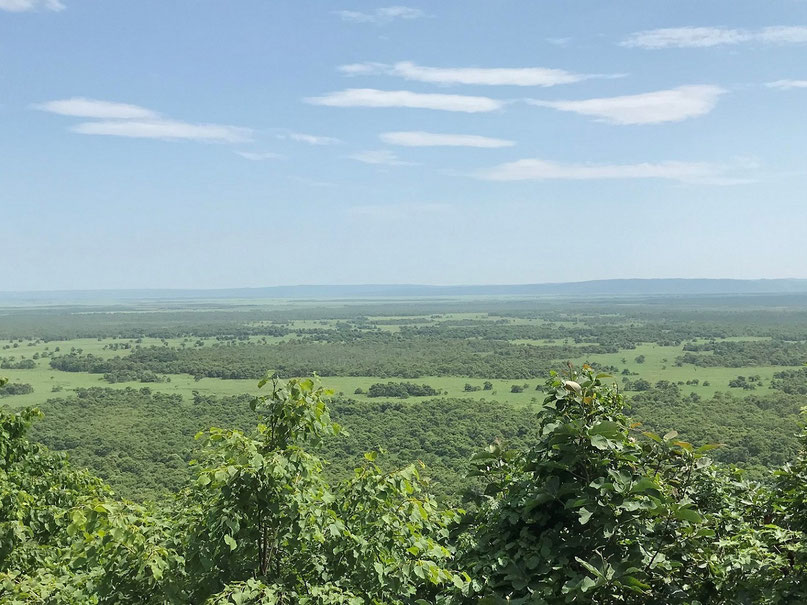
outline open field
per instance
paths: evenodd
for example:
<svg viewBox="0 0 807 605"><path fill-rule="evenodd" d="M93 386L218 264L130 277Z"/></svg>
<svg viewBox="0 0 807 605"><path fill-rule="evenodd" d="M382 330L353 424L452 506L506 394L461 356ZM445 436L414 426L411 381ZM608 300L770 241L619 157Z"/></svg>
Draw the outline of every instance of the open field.
<svg viewBox="0 0 807 605"><path fill-rule="evenodd" d="M682 382L681 391L711 398L718 391L737 391L729 387L729 381L740 375L760 376L762 380L758 390L766 389L774 373L802 365L782 366L752 366L740 368L700 367L690 364L676 365L675 359L682 354L682 346L665 346L645 343L631 350L558 359L559 366L568 361L579 367L584 363L595 363L637 373L630 379L643 378L654 384L659 381ZM34 393L4 398L3 403L15 407L40 405L49 398L78 389L102 386L119 388L147 386L156 391L191 397L195 393L226 396L257 392L255 379L225 379L204 377L197 380L187 374L165 374L170 382L144 384L137 381L127 381L110 385L100 375L83 372L66 372L50 368L47 358L39 358L34 369L9 369L1 371L11 382L32 384ZM465 391L466 383L481 389L485 379L448 376L423 376L413 381L427 384L443 392L446 396L490 400L519 405L530 405L543 399L542 393L536 391L536 387L543 385L544 380L493 379L493 389L485 391ZM47 343L39 342L0 341L0 357L29 358L51 352L57 354L78 350L108 359L127 352L107 348L122 342L135 345L135 340L81 338ZM371 376L327 376L324 381L331 389L359 399L368 398L362 394L353 394L356 389L367 390L371 384L379 382L409 380L402 377L391 376L381 379ZM216 340L208 338L197 339L181 338L159 339L146 337L138 339L141 348L193 346L196 341L210 347ZM562 340L513 339L512 343L544 346L561 344ZM296 321L291 324L296 329L324 327L322 321ZM289 337L253 337L241 341L255 343L267 341L272 345ZM720 340L735 342L766 340L761 337L732 337ZM448 314L446 318L479 320L479 316L470 314ZM512 385L527 385L521 393L511 393ZM398 331L400 326L384 325L381 330ZM646 360L639 365L634 359L642 354ZM698 378L699 385L684 384ZM617 373L614 380L619 384L621 376ZM519 325L533 323L522 321Z"/></svg>
<svg viewBox="0 0 807 605"><path fill-rule="evenodd" d="M445 444L456 442L464 452L474 432L451 434L462 423L440 413L475 417L488 411L499 418L512 413L510 435L523 433L531 423L525 415L541 409L548 372L589 363L611 376L641 419L660 429L676 428L697 441L731 437L722 457L754 468L784 460L792 448L796 414L804 399L776 389L775 373L798 370L807 360L807 299L780 297L761 305L758 297L738 300L556 301L529 299L456 299L292 302L288 301L220 301L126 306L7 309L0 314L0 373L16 385L30 385L34 392L2 396L0 404L15 409L37 405L47 413L39 433L52 445L65 448L132 495L148 495L180 483L183 462L166 473L167 482L153 481L155 458L166 457L165 443L177 444L188 460L191 435L211 423L248 422L248 410L239 395L257 395L257 379L273 369L286 378L321 374L323 384L335 392L339 410L357 440L335 460L335 469L348 468L355 453L385 444L385 435L398 430L392 460L428 459L442 486L457 486L465 454L450 459L454 470L447 470ZM137 460L106 458L123 445L127 434L139 434L147 428L149 447L140 449ZM397 399L387 384L427 385L435 395ZM411 450L407 427L423 422L425 413L435 413L416 440L423 449ZM183 437L171 432L170 408L185 415ZM487 440L499 435L496 420L478 421ZM76 437L67 445L47 423L64 422L63 431ZM409 419L392 419L384 410L407 402L401 410ZM92 407L74 406L93 387ZM153 399L149 393L181 397L181 408L174 399ZM430 433L427 425L445 423L439 435ZM111 442L99 449L97 443L103 432ZM380 398L367 396L372 385L383 394ZM216 401L227 401L230 411L217 407ZM157 402L138 409L138 400ZM137 491L140 484L151 486L147 492Z"/></svg>

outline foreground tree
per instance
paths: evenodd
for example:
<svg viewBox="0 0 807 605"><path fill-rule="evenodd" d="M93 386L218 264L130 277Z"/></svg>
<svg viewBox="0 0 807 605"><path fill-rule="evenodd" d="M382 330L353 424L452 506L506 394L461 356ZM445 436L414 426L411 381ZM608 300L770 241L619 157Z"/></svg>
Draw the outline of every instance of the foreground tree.
<svg viewBox="0 0 807 605"><path fill-rule="evenodd" d="M326 402L331 393L310 380L260 381L270 391L251 402L259 423L251 433L215 428L197 436L202 444L197 480L166 505L138 504L119 499L99 479L70 467L65 458L27 440L26 432L37 411L0 412L0 602L66 604L369 604L604 604L629 603L707 604L786 604L807 602L807 430L802 436L803 450L793 463L777 473L767 487L745 481L739 472L712 464L705 455L714 445L695 448L672 432L662 437L643 430L624 416L622 395L588 367L579 373L550 377L542 410L537 416L541 434L527 451L515 452L496 443L472 459L482 489L471 513L443 508L429 494L414 465L392 473L381 470L372 451L350 479L330 485L322 476L323 463L313 452L323 438L341 431L330 419Z"/></svg>
<svg viewBox="0 0 807 605"><path fill-rule="evenodd" d="M315 447L322 437L341 430L330 421L325 400L331 394L310 380L292 380L283 385L270 378L271 394L256 398L252 404L260 419L254 434L215 428L200 436L205 446L196 483L181 493L174 504L160 509L117 500L99 480L69 469L64 459L28 442L23 434L37 412L1 415L0 452L2 463L0 499L3 522L0 529L0 601L6 603L399 603L443 599L439 593L467 592L471 578L451 570L453 551L447 537L459 513L441 508L425 491L414 466L389 474L374 464L373 452L352 479L330 487L322 477L322 462L305 448Z"/></svg>
<svg viewBox="0 0 807 605"><path fill-rule="evenodd" d="M762 522L770 508L770 493L715 469L705 454L716 445L697 447L679 440L675 431L661 437L643 430L621 413L625 403L616 388L603 385L604 376L586 367L579 375L571 371L566 380L553 373L540 419L540 441L526 452L514 452L495 445L474 457L475 473L484 479L486 487L477 513L470 518L461 542L461 561L474 579L474 589L484 602L540 603L786 603L796 594L779 580L786 565L776 539L799 540L785 528ZM791 502L803 497L803 478L791 482L802 487ZM803 568L793 571L793 577L804 581Z"/></svg>

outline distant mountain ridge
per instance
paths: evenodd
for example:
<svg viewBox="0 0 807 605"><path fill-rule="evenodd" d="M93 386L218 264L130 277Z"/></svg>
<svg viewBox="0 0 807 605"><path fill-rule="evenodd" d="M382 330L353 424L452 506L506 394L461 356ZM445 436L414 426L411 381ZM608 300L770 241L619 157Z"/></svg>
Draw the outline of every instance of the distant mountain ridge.
<svg viewBox="0 0 807 605"><path fill-rule="evenodd" d="M102 301L248 299L339 299L476 296L571 297L606 296L680 296L807 293L807 279L760 279L756 280L671 278L673 279L611 279L574 282L502 285L467 285L443 286L404 284L328 285L303 285L216 289L151 289L0 292L0 304L9 304Z"/></svg>

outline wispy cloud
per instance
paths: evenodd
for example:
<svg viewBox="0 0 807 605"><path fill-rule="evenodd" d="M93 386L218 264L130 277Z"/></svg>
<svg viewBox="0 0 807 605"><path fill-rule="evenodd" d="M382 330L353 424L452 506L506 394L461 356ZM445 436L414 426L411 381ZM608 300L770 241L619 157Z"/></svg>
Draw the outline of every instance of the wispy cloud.
<svg viewBox="0 0 807 605"><path fill-rule="evenodd" d="M595 117L602 121L620 125L643 124L654 124L680 121L709 113L715 106L720 95L727 91L719 87L710 85L695 85L634 95L598 98L576 101L567 100L555 101L529 100L531 104Z"/></svg>
<svg viewBox="0 0 807 605"><path fill-rule="evenodd" d="M156 120L111 120L79 123L69 129L79 134L116 136L134 138L145 138L169 140L177 140L182 139L209 142L219 142L232 143L245 142L251 140L251 130L230 126L214 124L196 124L173 120L163 119Z"/></svg>
<svg viewBox="0 0 807 605"><path fill-rule="evenodd" d="M494 181L589 180L620 179L664 179L696 184L726 185L743 184L755 181L747 178L734 178L729 172L727 167L704 163L682 162L672 161L653 163L613 164L563 163L534 158L530 158L502 164L475 174L477 178Z"/></svg>
<svg viewBox="0 0 807 605"><path fill-rule="evenodd" d="M369 164L378 165L394 166L415 165L414 163L400 160L395 153L387 150L369 150L346 156L350 159Z"/></svg>
<svg viewBox="0 0 807 605"><path fill-rule="evenodd" d="M807 27L799 26L776 26L763 28L755 37L764 42L774 44L800 44L807 43Z"/></svg>
<svg viewBox="0 0 807 605"><path fill-rule="evenodd" d="M549 37L545 39L547 43L557 46L566 47L571 43L572 39L571 37Z"/></svg>
<svg viewBox="0 0 807 605"><path fill-rule="evenodd" d="M453 84L486 85L537 86L547 87L578 82L586 79L608 77L620 77L620 74L606 76L574 73L559 69L536 67L512 68L494 68L460 67L448 68L421 66L408 61L391 64L368 62L343 65L338 68L343 74L351 76L383 74L401 77L407 80L448 85Z"/></svg>
<svg viewBox="0 0 807 605"><path fill-rule="evenodd" d="M136 105L78 97L51 101L44 103L33 105L35 109L66 116L103 119L155 119L159 117L156 112Z"/></svg>
<svg viewBox="0 0 807 605"><path fill-rule="evenodd" d="M783 90L788 90L800 88L807 88L807 80L802 80L784 79L779 81L770 82L766 84L767 87L772 88Z"/></svg>
<svg viewBox="0 0 807 605"><path fill-rule="evenodd" d="M304 143L311 145L331 145L341 143L339 139L331 137L307 134L303 133L290 132L288 133L276 135L281 139L286 139Z"/></svg>
<svg viewBox="0 0 807 605"><path fill-rule="evenodd" d="M69 130L80 134L116 136L134 138L147 138L169 140L192 140L204 142L215 142L234 143L249 141L252 135L251 129L219 124L201 123L191 123L164 117L152 110L136 105L78 97L56 100L34 105L35 109L66 116L88 118L93 118L97 121L83 122L73 126Z"/></svg>
<svg viewBox="0 0 807 605"><path fill-rule="evenodd" d="M621 42L621 46L651 49L678 48L701 48L725 45L732 45L749 42L759 42L769 44L792 44L807 43L807 27L797 26L772 26L754 30L719 27L688 27L653 29L633 33Z"/></svg>
<svg viewBox="0 0 807 605"><path fill-rule="evenodd" d="M426 16L422 10L410 7L397 5L399 6L394 6L379 8L369 12L364 12L348 10L344 10L334 11L343 21L357 23L370 23L378 25L382 25L387 24L395 20L410 20L420 18Z"/></svg>
<svg viewBox="0 0 807 605"><path fill-rule="evenodd" d="M43 9L56 12L64 10L66 6L58 0L0 0L0 10L11 12L22 12Z"/></svg>
<svg viewBox="0 0 807 605"><path fill-rule="evenodd" d="M509 147L515 145L514 141L475 135L459 134L443 134L418 131L399 131L382 133L379 137L383 142L394 145L415 147L446 146L492 148Z"/></svg>
<svg viewBox="0 0 807 605"><path fill-rule="evenodd" d="M447 213L453 211L453 205L442 203L403 203L399 204L380 204L352 206L347 209L347 213L355 217L388 220L417 219L426 216L432 216Z"/></svg>
<svg viewBox="0 0 807 605"><path fill-rule="evenodd" d="M502 108L506 102L486 97L458 95L419 93L408 91L389 91L373 89L347 89L342 91L332 92L320 97L310 97L303 100L311 104L338 107L398 107L440 110L472 113L493 111Z"/></svg>
<svg viewBox="0 0 807 605"><path fill-rule="evenodd" d="M236 151L235 153L240 156L246 159L253 161L262 161L267 160L280 159L284 157L280 154L272 152L258 152Z"/></svg>

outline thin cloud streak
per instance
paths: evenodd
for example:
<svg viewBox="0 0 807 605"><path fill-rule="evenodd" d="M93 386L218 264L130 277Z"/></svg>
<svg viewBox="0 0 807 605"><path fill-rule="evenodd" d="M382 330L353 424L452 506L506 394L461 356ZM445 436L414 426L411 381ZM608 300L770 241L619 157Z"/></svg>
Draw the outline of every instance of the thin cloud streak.
<svg viewBox="0 0 807 605"><path fill-rule="evenodd" d="M191 140L205 142L232 143L245 142L251 140L252 131L249 129L217 124L194 124L180 121L160 119L161 120L133 120L84 122L70 128L71 131L81 134L169 140Z"/></svg>
<svg viewBox="0 0 807 605"><path fill-rule="evenodd" d="M621 42L621 46L648 49L685 48L704 48L725 45L733 45L750 42L758 42L778 45L807 43L807 27L797 26L769 26L757 30L753 30L718 27L684 27L647 30L633 33Z"/></svg>
<svg viewBox="0 0 807 605"><path fill-rule="evenodd" d="M143 107L131 104L105 101L81 97L72 97L72 98L56 100L38 104L31 106L35 109L65 116L104 119L155 119L159 117L158 113Z"/></svg>
<svg viewBox="0 0 807 605"><path fill-rule="evenodd" d="M621 74L611 75L594 75L573 73L560 69L537 67L511 68L494 68L462 67L448 68L421 66L409 61L402 61L391 65L382 63L372 62L358 63L339 66L338 70L346 75L352 76L382 74L400 77L407 80L447 85L458 84L468 85L513 86L534 86L547 87L578 82L592 78L613 77L621 77Z"/></svg>
<svg viewBox="0 0 807 605"><path fill-rule="evenodd" d="M290 133L278 135L278 138L291 140L304 143L311 145L331 145L341 143L339 139L331 137L307 134L303 133L290 132Z"/></svg>
<svg viewBox="0 0 807 605"><path fill-rule="evenodd" d="M513 141L476 135L456 134L444 134L419 131L400 131L383 133L378 136L384 142L393 145L415 147L444 146L490 148L512 147L516 143Z"/></svg>
<svg viewBox="0 0 807 605"><path fill-rule="evenodd" d="M563 163L534 158L528 158L501 164L473 175L480 179L492 181L594 180L657 179L671 180L693 184L732 185L756 182L747 178L734 178L726 174L726 168L712 164L687 162L670 161L655 163L611 164Z"/></svg>
<svg viewBox="0 0 807 605"><path fill-rule="evenodd" d="M57 12L64 10L66 6L58 0L0 0L0 10L10 12L23 12L41 9Z"/></svg>
<svg viewBox="0 0 807 605"><path fill-rule="evenodd" d="M622 125L655 124L679 121L708 114L716 105L719 97L727 91L719 87L710 85L699 85L695 86L683 86L672 89L640 94L615 97L598 98L576 101L569 100L555 101L529 100L530 104L594 117L608 123Z"/></svg>
<svg viewBox="0 0 807 605"><path fill-rule="evenodd" d="M781 90L788 90L802 88L807 88L807 80L802 80L784 79L776 81L767 83L766 84L767 87Z"/></svg>
<svg viewBox="0 0 807 605"><path fill-rule="evenodd" d="M396 20L411 20L424 17L425 13L422 10L410 7L397 5L388 7L378 8L370 12L365 12L349 10L342 10L334 11L343 21L355 23L370 23L378 25L384 25Z"/></svg>
<svg viewBox="0 0 807 605"><path fill-rule="evenodd" d="M364 107L387 108L397 107L427 109L471 113L495 111L502 108L506 102L486 97L458 95L419 93L408 91L391 91L372 89L347 89L342 91L332 92L322 96L304 98L305 102L310 104L337 107Z"/></svg>
<svg viewBox="0 0 807 605"><path fill-rule="evenodd" d="M250 141L253 133L251 129L227 125L204 123L191 123L164 117L152 110L137 105L79 97L74 97L32 105L34 109L64 116L87 118L93 118L97 121L83 122L73 126L69 129L77 134L116 136L132 138L146 138L168 140L191 140L205 142L234 143Z"/></svg>

